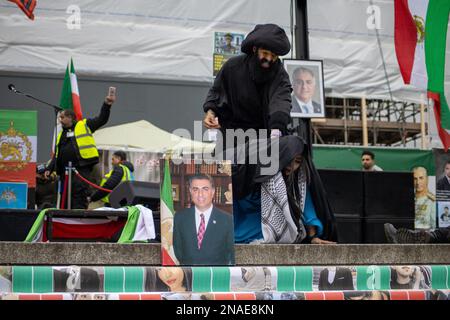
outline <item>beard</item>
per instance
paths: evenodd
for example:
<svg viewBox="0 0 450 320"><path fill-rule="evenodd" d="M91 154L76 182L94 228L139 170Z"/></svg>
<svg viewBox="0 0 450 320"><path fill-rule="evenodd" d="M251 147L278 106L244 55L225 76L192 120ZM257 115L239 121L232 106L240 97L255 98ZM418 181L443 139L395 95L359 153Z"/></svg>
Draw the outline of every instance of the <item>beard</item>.
<svg viewBox="0 0 450 320"><path fill-rule="evenodd" d="M266 58L261 59L255 54L253 54L250 60L250 69L252 72L252 76L253 80L257 83L264 83L274 78L277 69L278 60L274 62L271 62L265 59ZM263 64L269 67L262 67Z"/></svg>

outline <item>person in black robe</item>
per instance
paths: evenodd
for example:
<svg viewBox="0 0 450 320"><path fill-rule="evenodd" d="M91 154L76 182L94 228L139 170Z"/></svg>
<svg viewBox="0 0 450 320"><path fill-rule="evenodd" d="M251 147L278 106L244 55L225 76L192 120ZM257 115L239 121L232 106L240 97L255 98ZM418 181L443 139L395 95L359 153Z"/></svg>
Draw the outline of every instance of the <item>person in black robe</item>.
<svg viewBox="0 0 450 320"><path fill-rule="evenodd" d="M279 155L278 168L273 171L281 172L285 183L289 208L293 221L295 222L300 233L301 223L306 227L306 237L295 242L319 244L328 244L336 242L338 238L337 236L336 219L326 195L319 173L315 167L310 153L310 149L304 139L297 136L290 135L279 138ZM256 190L261 188L261 184L273 177L275 175L262 175L262 168L269 165L259 165L247 166L244 170L241 165L241 174L246 176L247 182L246 189ZM305 183L306 193L299 190L298 178L300 173L302 169L305 177ZM261 228L261 223L259 226L255 225L254 228ZM266 154L272 153L267 150ZM305 196L307 199L300 199ZM303 207L300 203L304 203Z"/></svg>
<svg viewBox="0 0 450 320"><path fill-rule="evenodd" d="M223 133L227 129L268 129L275 132L279 131L283 134L287 134L287 126L290 121L291 97L291 86L289 77L278 56L287 54L290 49L290 43L283 29L273 24L257 25L242 43L241 49L244 54L231 58L223 65L216 78L213 85L209 91L203 107L205 114L204 124L208 129L220 129Z"/></svg>
<svg viewBox="0 0 450 320"><path fill-rule="evenodd" d="M226 129L258 130L266 128L267 132L257 130L258 138L277 137L288 133L287 127L290 122L291 98L292 89L288 75L278 57L287 54L290 50L290 44L285 32L282 28L273 24L256 25L256 28L243 40L241 48L243 54L229 59L220 70L207 96L203 109L205 113L204 124L207 129L221 129L224 148L228 147L226 133ZM245 242L259 237L263 234L246 234L246 231L240 232L240 227L248 224L252 225L260 219L258 212L259 190L244 189L245 174L237 173L243 169L237 165L233 165L232 181L233 185L233 206L236 242ZM228 142L235 149L236 140Z"/></svg>

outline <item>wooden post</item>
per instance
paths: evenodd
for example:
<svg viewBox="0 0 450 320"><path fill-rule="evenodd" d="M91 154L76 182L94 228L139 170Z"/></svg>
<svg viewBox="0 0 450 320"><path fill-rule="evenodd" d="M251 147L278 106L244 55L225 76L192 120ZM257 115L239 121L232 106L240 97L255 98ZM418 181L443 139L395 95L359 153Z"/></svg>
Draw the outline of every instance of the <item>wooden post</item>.
<svg viewBox="0 0 450 320"><path fill-rule="evenodd" d="M362 140L363 146L368 146L368 135L367 116L367 106L365 97L362 97L361 102L361 110L362 130Z"/></svg>

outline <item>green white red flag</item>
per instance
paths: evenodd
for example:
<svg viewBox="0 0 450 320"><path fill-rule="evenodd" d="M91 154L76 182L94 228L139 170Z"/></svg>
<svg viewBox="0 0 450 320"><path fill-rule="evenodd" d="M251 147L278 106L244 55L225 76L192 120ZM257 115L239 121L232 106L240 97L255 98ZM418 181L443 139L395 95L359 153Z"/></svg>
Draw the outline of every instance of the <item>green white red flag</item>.
<svg viewBox="0 0 450 320"><path fill-rule="evenodd" d="M34 188L36 185L36 165L37 143L37 111L0 110L0 181L5 182L26 182L29 188Z"/></svg>
<svg viewBox="0 0 450 320"><path fill-rule="evenodd" d="M153 214L151 210L141 205L137 205L128 207L128 217L126 221L122 219L118 219L111 217L105 219L99 218L63 218L53 217L52 222L52 237L59 239L112 239L120 230L121 234L118 243L125 243L146 242L156 238L153 218ZM47 242L47 223L46 212L50 209L44 209L39 213L24 242ZM125 209L114 209L105 207L96 210L120 211Z"/></svg>
<svg viewBox="0 0 450 320"><path fill-rule="evenodd" d="M76 73L73 63L72 57L67 66L64 79L60 100L59 106L63 109L73 110L75 113L77 121L83 119L79 92ZM55 143L57 135L63 130L59 122L54 131L54 134L52 152L54 152L55 148Z"/></svg>
<svg viewBox="0 0 450 320"><path fill-rule="evenodd" d="M60 101L60 107L64 109L70 109L74 111L76 116L77 120L82 120L82 110L76 74L72 58L66 69L66 70Z"/></svg>
<svg viewBox="0 0 450 320"><path fill-rule="evenodd" d="M401 72L405 84L411 84L420 89L428 90L428 98L432 99L434 106L433 108L439 135L445 150L450 147L450 113L444 91L446 40L450 8L450 0L395 0L395 49Z"/></svg>
<svg viewBox="0 0 450 320"><path fill-rule="evenodd" d="M173 246L173 225L174 211L171 179L169 163L169 159L165 159L164 170L161 189L160 194L160 211L161 231L161 235L162 265L178 265L177 260L174 253Z"/></svg>

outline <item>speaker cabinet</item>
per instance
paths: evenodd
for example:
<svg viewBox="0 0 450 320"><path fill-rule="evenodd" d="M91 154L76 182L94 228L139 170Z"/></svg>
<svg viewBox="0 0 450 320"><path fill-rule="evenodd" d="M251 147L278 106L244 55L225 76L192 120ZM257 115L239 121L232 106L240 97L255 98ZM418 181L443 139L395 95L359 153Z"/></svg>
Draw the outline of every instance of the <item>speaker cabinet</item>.
<svg viewBox="0 0 450 320"><path fill-rule="evenodd" d="M119 208L128 205L133 205L140 204L146 206L154 211L159 210L160 194L159 185L158 183L154 183L138 181L124 181L117 186L111 193L109 197L111 206L114 208Z"/></svg>
<svg viewBox="0 0 450 320"><path fill-rule="evenodd" d="M413 174L409 172L364 172L364 180L365 198L364 202L365 206L364 212L366 218L388 217L397 218L414 219L415 212L414 195L414 185Z"/></svg>
<svg viewBox="0 0 450 320"><path fill-rule="evenodd" d="M361 171L339 170L322 169L318 170L330 204L335 214L358 217L363 217L363 174Z"/></svg>

